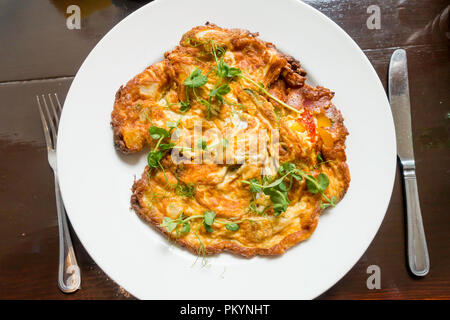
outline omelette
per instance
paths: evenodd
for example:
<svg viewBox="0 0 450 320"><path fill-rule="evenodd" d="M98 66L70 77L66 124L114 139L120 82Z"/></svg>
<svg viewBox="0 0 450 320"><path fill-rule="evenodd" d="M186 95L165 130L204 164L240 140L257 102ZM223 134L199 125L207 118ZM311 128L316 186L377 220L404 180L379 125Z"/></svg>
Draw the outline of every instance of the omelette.
<svg viewBox="0 0 450 320"><path fill-rule="evenodd" d="M147 150L147 164L140 179L135 181L132 187L131 206L140 217L169 238L197 254L207 255L226 251L247 257L258 255L280 255L289 248L311 236L323 211L338 204L348 189L350 180L345 151L345 141L348 134L341 113L332 103L333 92L321 86L314 87L306 83L306 73L297 60L277 50L274 44L259 39L258 34L240 29L227 29L209 23L192 29L183 35L177 47L165 54L162 60L148 67L117 91L111 118L115 148L126 154Z"/></svg>

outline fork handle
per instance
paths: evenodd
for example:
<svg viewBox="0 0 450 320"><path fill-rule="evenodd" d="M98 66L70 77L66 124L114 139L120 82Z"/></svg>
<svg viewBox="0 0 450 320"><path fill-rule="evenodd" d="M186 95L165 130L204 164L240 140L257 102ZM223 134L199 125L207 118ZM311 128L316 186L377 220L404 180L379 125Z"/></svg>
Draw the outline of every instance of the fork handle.
<svg viewBox="0 0 450 320"><path fill-rule="evenodd" d="M68 227L66 214L61 195L57 176L55 172L55 192L57 208L59 235L59 260L58 281L58 285L61 291L65 293L70 293L74 292L80 288L81 280L81 274L80 269L77 263Z"/></svg>
<svg viewBox="0 0 450 320"><path fill-rule="evenodd" d="M407 228L408 250L408 256L409 266L412 273L417 276L424 276L429 272L430 264L426 240L422 219L418 192L415 169L415 164L413 163L406 163L402 164L405 189L407 216Z"/></svg>

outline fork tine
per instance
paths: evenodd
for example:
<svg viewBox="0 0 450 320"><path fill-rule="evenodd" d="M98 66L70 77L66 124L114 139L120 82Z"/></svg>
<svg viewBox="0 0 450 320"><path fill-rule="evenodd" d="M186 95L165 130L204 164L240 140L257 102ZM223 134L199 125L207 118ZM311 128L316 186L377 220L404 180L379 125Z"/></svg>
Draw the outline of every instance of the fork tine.
<svg viewBox="0 0 450 320"><path fill-rule="evenodd" d="M43 129L46 143L47 147L47 149L53 149L51 140L48 127L47 122L44 115L39 98L39 96L36 96L37 101Z"/></svg>
<svg viewBox="0 0 450 320"><path fill-rule="evenodd" d="M53 112L56 123L56 129L58 129L59 123L59 116L54 105L53 101L51 97L51 94L48 94L48 96L50 103L51 108Z"/></svg>
<svg viewBox="0 0 450 320"><path fill-rule="evenodd" d="M45 110L48 117L48 121L50 125L50 132L53 138L54 146L56 146L57 136L57 132L51 115L44 95L42 95L41 94L44 105Z"/></svg>
<svg viewBox="0 0 450 320"><path fill-rule="evenodd" d="M58 106L60 114L61 114L62 110L62 106L61 105L58 97L56 93L54 93L54 95L56 99Z"/></svg>

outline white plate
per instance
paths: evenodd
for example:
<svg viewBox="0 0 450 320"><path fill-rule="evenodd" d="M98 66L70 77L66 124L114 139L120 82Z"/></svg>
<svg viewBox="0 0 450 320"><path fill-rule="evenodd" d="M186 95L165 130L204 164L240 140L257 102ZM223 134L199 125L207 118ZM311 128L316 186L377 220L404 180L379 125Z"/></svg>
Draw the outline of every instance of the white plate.
<svg viewBox="0 0 450 320"><path fill-rule="evenodd" d="M294 0L231 0L223 1L201 0L158 0L139 9L115 26L96 46L85 60L73 82L66 99L60 125L58 147L58 168L63 198L71 223L85 248L100 267L115 281L136 297L150 299L305 299L314 298L329 288L348 272L368 247L382 222L392 191L395 167L395 141L393 121L386 95L378 77L365 55L348 35L327 17L304 3ZM109 124L115 93L119 87L146 67L162 58L164 51L171 50L178 42L184 32L207 21L214 22L220 26L241 28L259 32L262 39L275 43L280 50L299 59L313 81L337 92L333 102L342 112L350 134L347 141L348 162L352 179L347 195L339 205L322 216L315 232L310 239L292 248L280 257L243 259L225 253L209 259L209 267L203 268L199 262L193 266L195 256L185 250L170 245L166 239L139 219L130 209L130 189L135 175L139 178L145 166L145 153L131 156L120 155L113 148L112 131Z"/></svg>

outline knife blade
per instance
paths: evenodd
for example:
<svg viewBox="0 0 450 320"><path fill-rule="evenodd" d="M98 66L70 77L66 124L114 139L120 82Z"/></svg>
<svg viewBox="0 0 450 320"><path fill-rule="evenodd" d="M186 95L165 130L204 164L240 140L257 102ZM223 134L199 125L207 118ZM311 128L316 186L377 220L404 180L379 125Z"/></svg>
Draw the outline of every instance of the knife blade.
<svg viewBox="0 0 450 320"><path fill-rule="evenodd" d="M402 49L398 49L392 54L389 70L389 97L392 113L394 118L397 141L397 149L398 155L401 161L414 160L411 120L409 88L406 52Z"/></svg>
<svg viewBox="0 0 450 320"><path fill-rule="evenodd" d="M394 120L397 142L397 151L401 165L405 191L407 219L408 245L408 260L410 269L413 274L417 276L424 276L429 272L430 264L424 229L422 219L418 192L415 168L415 161L413 147L411 119L411 112L408 80L407 59L405 50L401 49L397 49L393 54L390 60L388 82L389 80L389 96L391 108Z"/></svg>

